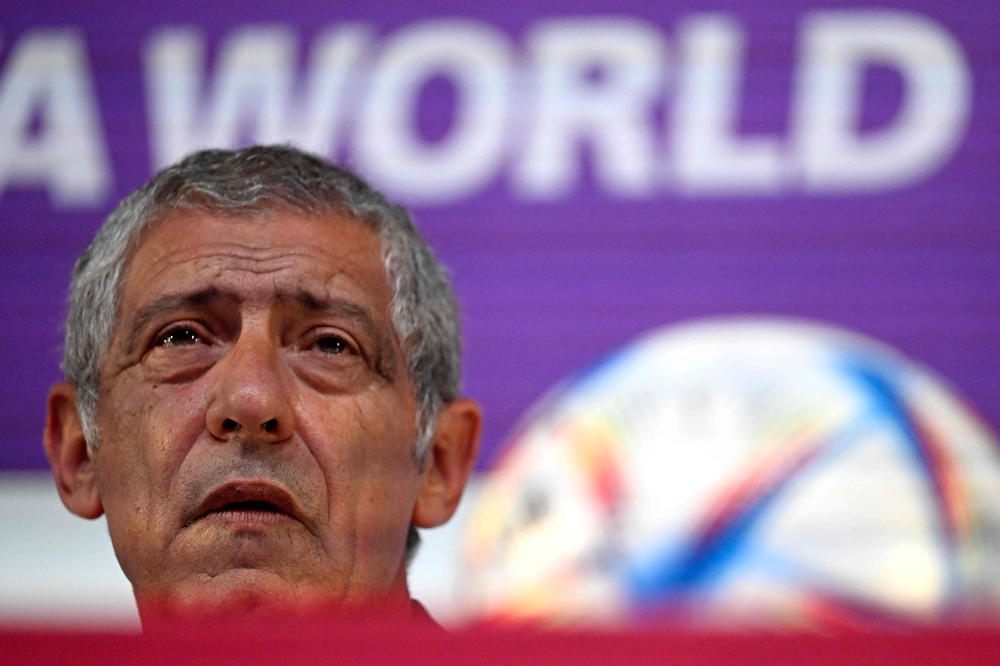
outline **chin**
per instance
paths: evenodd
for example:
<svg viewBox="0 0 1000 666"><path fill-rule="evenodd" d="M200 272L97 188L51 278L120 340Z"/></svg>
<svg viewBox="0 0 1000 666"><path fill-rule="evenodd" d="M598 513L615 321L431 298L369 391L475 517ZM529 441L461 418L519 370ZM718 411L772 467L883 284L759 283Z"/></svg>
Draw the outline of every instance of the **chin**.
<svg viewBox="0 0 1000 666"><path fill-rule="evenodd" d="M179 586L165 594L136 594L144 626L178 622L223 620L228 623L240 619L255 620L327 613L340 606L335 595L305 592L298 586L285 580L279 575L266 569L237 567L225 570L207 580L203 578Z"/></svg>

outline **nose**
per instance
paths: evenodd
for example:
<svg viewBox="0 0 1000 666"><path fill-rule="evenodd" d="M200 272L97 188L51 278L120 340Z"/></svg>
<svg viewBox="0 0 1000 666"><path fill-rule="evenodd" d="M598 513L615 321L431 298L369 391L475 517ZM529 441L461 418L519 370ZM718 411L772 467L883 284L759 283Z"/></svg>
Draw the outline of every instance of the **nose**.
<svg viewBox="0 0 1000 666"><path fill-rule="evenodd" d="M294 431L294 388L274 343L265 332L257 333L244 331L231 351L213 370L214 379L207 392L207 428L212 435L221 440L229 440L238 435L253 441L279 443L289 439Z"/></svg>

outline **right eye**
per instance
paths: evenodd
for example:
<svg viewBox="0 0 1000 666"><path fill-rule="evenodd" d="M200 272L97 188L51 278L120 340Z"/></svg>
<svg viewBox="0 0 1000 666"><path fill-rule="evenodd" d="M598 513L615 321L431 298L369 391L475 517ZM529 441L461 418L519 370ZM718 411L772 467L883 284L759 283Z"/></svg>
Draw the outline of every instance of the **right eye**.
<svg viewBox="0 0 1000 666"><path fill-rule="evenodd" d="M314 343L316 348L321 351L328 354L337 355L348 353L350 350L346 341L342 338L338 336L324 336Z"/></svg>
<svg viewBox="0 0 1000 666"><path fill-rule="evenodd" d="M167 332L160 337L158 342L160 346L172 347L177 346L185 346L194 345L203 341L197 332L190 328L177 328Z"/></svg>

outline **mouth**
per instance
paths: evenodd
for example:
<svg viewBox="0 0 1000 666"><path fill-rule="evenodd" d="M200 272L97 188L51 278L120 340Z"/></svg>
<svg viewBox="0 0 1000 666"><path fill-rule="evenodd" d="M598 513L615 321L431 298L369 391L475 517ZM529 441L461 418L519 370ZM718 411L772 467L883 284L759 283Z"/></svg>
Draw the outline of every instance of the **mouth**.
<svg viewBox="0 0 1000 666"><path fill-rule="evenodd" d="M228 483L211 492L201 504L187 524L202 520L208 520L248 526L277 524L292 521L302 521L301 513L293 497L283 488L270 483L254 481L240 481Z"/></svg>

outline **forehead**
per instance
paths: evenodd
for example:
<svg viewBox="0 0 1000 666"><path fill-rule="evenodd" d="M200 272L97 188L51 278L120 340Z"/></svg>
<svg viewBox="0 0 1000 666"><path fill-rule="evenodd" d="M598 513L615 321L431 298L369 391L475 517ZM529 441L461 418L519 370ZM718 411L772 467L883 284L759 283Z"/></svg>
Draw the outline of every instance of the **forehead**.
<svg viewBox="0 0 1000 666"><path fill-rule="evenodd" d="M370 226L350 216L339 214L318 216L286 211L272 211L251 219L199 212L182 212L171 215L147 229L126 268L122 284L123 313L153 294L211 288L229 293L244 301L269 301L280 293L305 292L321 299L333 295L361 301L379 311L387 311L391 298L381 259L381 245L377 234Z"/></svg>

